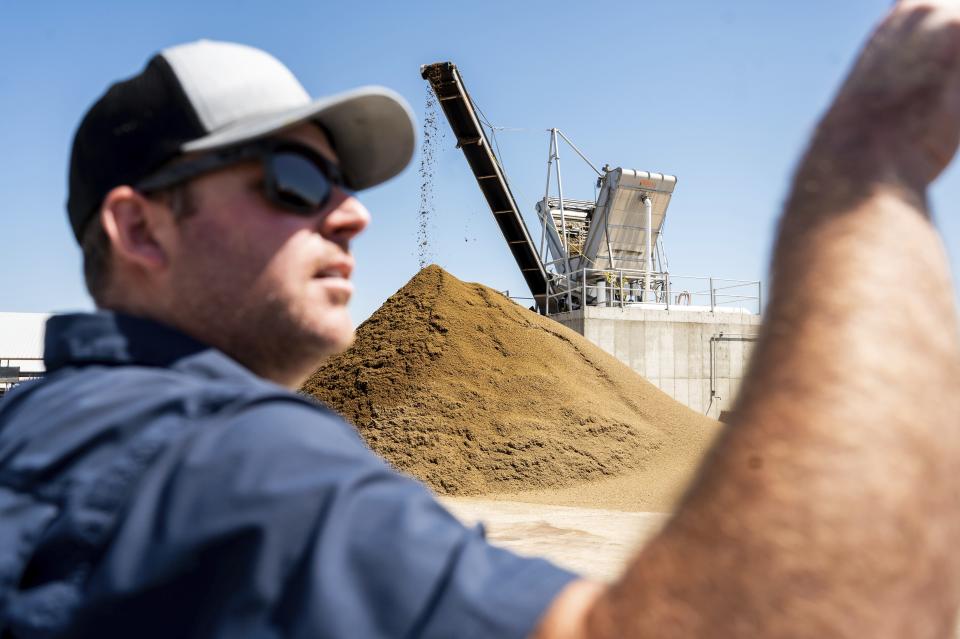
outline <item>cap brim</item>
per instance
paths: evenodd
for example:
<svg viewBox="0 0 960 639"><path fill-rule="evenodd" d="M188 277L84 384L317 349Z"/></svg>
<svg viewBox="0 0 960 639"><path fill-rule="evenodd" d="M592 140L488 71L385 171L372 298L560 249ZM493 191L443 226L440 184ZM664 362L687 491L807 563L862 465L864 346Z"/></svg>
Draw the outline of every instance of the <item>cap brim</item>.
<svg viewBox="0 0 960 639"><path fill-rule="evenodd" d="M323 125L332 138L343 173L350 188L360 190L380 184L401 172L410 163L415 147L415 131L413 114L408 104L398 93L384 87L368 86L317 100L298 108L246 118L203 137L183 145L182 152L193 152L222 148L268 136L305 122L315 121Z"/></svg>

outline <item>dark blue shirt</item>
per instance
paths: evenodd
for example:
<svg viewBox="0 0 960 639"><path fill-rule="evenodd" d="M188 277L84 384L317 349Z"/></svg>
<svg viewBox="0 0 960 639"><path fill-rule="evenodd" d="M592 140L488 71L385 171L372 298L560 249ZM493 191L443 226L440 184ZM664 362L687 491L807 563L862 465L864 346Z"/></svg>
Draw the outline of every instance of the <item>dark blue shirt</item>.
<svg viewBox="0 0 960 639"><path fill-rule="evenodd" d="M158 323L112 313L55 316L47 324L45 360L49 373L45 379L23 384L0 401L0 637L432 637L525 637L572 575L544 561L522 558L487 544L481 528L465 528L443 509L422 485L393 471L367 448L354 429L325 407L263 380L218 351Z"/></svg>

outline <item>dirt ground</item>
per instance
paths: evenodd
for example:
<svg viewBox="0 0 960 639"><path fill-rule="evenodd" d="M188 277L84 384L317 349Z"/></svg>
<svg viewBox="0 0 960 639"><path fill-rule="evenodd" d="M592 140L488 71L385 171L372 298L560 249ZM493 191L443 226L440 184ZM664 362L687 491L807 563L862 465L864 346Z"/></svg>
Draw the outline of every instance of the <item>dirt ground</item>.
<svg viewBox="0 0 960 639"><path fill-rule="evenodd" d="M571 507L463 497L443 497L442 502L456 516L469 526L482 521L491 541L522 555L544 557L583 576L606 581L615 579L630 558L645 540L657 532L668 516L661 513L648 513Z"/></svg>

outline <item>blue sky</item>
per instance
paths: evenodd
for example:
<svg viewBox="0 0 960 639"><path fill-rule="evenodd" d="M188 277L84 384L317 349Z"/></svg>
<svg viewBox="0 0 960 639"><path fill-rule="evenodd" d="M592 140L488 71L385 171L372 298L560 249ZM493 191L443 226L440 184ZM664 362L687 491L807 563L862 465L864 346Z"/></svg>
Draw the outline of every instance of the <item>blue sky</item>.
<svg viewBox="0 0 960 639"><path fill-rule="evenodd" d="M201 38L237 41L266 49L286 63L314 96L368 84L384 84L404 94L422 121L427 84L419 77L419 65L449 59L457 64L474 99L494 125L511 128L497 134L507 174L534 236L540 236L532 205L543 195L549 127L559 127L596 163L675 174L680 178L664 229L672 273L764 281L773 228L795 162L818 115L842 79L870 27L891 3L887 0L808 1L803 3L690 1L605 3L529 2L190 2L0 2L0 199L3 203L0 237L0 311L51 311L90 308L80 274L80 258L65 220L66 164L73 130L85 110L112 81L136 73L153 53L169 45ZM445 133L434 181L435 212L428 228L431 259L459 277L522 295L529 294L460 151L441 120ZM373 213L373 226L355 243L357 292L351 308L358 324L417 271L418 156L401 177L360 196ZM956 271L960 246L960 171L954 166L937 184L932 199ZM593 197L591 174L563 147L565 196Z"/></svg>

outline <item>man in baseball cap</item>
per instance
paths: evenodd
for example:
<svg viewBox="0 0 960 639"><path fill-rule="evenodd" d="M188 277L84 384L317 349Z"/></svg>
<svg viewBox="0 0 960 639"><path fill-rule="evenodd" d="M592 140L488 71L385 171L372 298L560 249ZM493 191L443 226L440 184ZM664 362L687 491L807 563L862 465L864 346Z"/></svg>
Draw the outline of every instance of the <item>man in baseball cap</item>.
<svg viewBox="0 0 960 639"><path fill-rule="evenodd" d="M481 530L465 528L445 511L422 485L398 474L368 450L352 427L326 408L292 392L328 355L348 347L354 334L346 306L352 294L350 241L369 223L369 213L353 194L399 174L410 160L416 139L410 109L395 92L372 86L313 101L284 65L263 51L236 44L202 41L169 48L152 58L140 74L114 85L91 107L76 132L70 168L69 220L83 251L86 280L99 312L52 317L46 330L46 380L8 395L0 412L2 472L16 488L0 488L0 633L21 636L207 637L270 636L390 637L526 636L572 575L544 561L521 558L488 545Z"/></svg>
<svg viewBox="0 0 960 639"><path fill-rule="evenodd" d="M349 344L350 241L370 219L352 192L390 178L409 161L414 138L406 105L384 89L365 89L312 103L282 66L261 51L219 43L194 43L164 51L138 76L113 87L91 110L78 131L71 167L70 220L84 250L87 279L101 312L52 318L47 328L45 380L16 389L0 405L0 635L15 637L533 637L537 639L717 637L945 638L953 636L960 590L960 513L954 477L960 457L960 339L947 262L925 207L925 188L947 166L960 138L960 3L905 1L882 23L817 130L800 167L780 225L767 323L731 426L726 429L674 517L612 586L593 585L541 560L521 558L486 544L481 531L462 528L420 484L395 473L363 446L354 430L325 408L291 392L323 356ZM891 287L901 292L895 306L885 298Z"/></svg>
<svg viewBox="0 0 960 639"><path fill-rule="evenodd" d="M76 134L70 168L69 218L83 250L86 282L98 306L160 321L220 349L260 374L275 370L284 384L315 369L317 358L348 345L353 328L346 313L353 262L346 245L368 223L368 213L351 193L379 184L403 170L413 153L415 136L409 107L396 93L381 87L367 87L312 101L294 76L277 60L263 51L237 44L203 41L169 48L153 58L139 75L111 87L86 115ZM190 224L175 224L159 233L173 232L177 246L154 244L153 226L170 204L178 222L200 210L208 214ZM260 180L259 198L230 199L238 185L222 183L229 175L237 181L245 168L249 179ZM245 208L266 205L279 213L271 217L241 212ZM155 272L155 259L178 255ZM323 211L324 234L315 232L319 212ZM258 341L246 335L256 326Z"/></svg>

